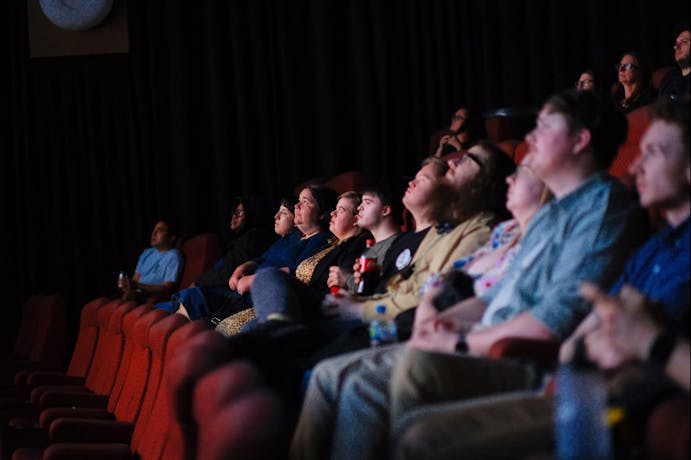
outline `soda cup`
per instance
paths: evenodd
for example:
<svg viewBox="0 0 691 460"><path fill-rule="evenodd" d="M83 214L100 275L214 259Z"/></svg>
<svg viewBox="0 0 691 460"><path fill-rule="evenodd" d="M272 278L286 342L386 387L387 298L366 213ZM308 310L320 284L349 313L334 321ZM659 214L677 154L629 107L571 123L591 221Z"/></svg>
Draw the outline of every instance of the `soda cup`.
<svg viewBox="0 0 691 460"><path fill-rule="evenodd" d="M358 270L360 273L360 279L355 292L360 295L369 295L373 293L378 274L377 269L377 259L374 257L368 257L363 255L358 260Z"/></svg>

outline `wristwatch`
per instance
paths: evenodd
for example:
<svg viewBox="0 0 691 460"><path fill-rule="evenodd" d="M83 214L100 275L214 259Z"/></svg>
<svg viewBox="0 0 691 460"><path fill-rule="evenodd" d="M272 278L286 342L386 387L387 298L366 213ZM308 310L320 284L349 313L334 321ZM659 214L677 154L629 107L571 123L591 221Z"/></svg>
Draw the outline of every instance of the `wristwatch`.
<svg viewBox="0 0 691 460"><path fill-rule="evenodd" d="M657 335L651 344L648 354L648 361L653 363L664 369L677 343L677 335L669 330L665 330Z"/></svg>

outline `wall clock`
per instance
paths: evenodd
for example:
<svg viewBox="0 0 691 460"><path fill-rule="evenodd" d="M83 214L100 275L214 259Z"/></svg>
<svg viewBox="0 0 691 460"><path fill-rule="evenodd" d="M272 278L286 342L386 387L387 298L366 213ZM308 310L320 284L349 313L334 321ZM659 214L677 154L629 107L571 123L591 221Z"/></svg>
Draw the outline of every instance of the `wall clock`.
<svg viewBox="0 0 691 460"><path fill-rule="evenodd" d="M41 9L47 18L55 25L63 29L73 31L80 31L87 30L96 26L102 22L109 14L113 5L113 0L39 0Z"/></svg>

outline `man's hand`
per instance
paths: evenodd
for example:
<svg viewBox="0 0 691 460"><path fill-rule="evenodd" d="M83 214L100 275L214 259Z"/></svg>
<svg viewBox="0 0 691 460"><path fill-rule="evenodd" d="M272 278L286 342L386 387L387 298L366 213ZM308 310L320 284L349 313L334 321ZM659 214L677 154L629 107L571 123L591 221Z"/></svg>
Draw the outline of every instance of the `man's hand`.
<svg viewBox="0 0 691 460"><path fill-rule="evenodd" d="M585 335L585 343L589 358L605 369L616 368L627 362L646 359L650 345L661 329L655 322L647 311L645 297L634 288L625 284L617 297L610 296L591 283L582 283L580 292L582 296L593 304L593 310L599 319L601 325Z"/></svg>
<svg viewBox="0 0 691 460"><path fill-rule="evenodd" d="M456 321L451 320L451 317L446 317L439 313L433 305L432 301L440 291L442 287L436 287L427 291L416 310L412 335L408 342L408 346L417 348L428 351L454 353L456 345L460 337L459 333L462 331Z"/></svg>
<svg viewBox="0 0 691 460"><path fill-rule="evenodd" d="M325 317L333 317L337 316L342 319L360 319L362 315L363 304L355 300L350 294L345 291L341 290L338 295L327 295L322 302L321 310Z"/></svg>

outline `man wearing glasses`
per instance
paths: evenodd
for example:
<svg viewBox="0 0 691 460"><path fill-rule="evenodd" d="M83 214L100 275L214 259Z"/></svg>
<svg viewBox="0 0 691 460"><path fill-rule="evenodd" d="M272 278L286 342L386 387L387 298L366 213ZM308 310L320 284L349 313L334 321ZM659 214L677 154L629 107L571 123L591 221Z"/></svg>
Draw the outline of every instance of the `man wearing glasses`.
<svg viewBox="0 0 691 460"><path fill-rule="evenodd" d="M668 72L665 76L660 87L659 96L674 100L679 99L685 95L688 95L690 90L691 70L690 44L691 34L687 25L686 28L680 32L676 39L674 47L674 53L675 61L678 67Z"/></svg>

